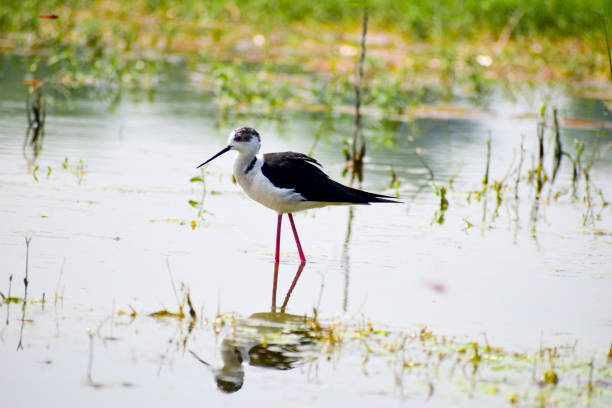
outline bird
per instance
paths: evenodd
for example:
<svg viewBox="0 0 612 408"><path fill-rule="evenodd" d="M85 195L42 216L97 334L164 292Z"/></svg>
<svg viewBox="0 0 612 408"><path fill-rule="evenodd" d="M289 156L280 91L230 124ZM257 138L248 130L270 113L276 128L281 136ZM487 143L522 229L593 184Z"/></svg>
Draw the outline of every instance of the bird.
<svg viewBox="0 0 612 408"><path fill-rule="evenodd" d="M306 261L292 215L294 212L332 205L343 205L379 203L401 203L393 197L369 192L346 186L333 180L321 169L322 165L315 159L307 155L290 151L260 154L261 138L257 131L250 127L240 127L230 132L227 146L197 167L200 168L230 150L234 150L238 152L233 165L233 175L238 183L250 198L278 213L277 224L275 254L275 263L280 262L280 236L283 213L288 215L301 263L305 265Z"/></svg>

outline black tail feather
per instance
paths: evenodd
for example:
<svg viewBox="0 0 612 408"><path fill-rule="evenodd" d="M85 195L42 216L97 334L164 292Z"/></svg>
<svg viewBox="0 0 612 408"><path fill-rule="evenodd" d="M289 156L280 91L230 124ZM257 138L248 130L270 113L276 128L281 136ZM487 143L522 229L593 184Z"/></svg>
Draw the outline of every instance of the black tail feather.
<svg viewBox="0 0 612 408"><path fill-rule="evenodd" d="M383 203L403 203L395 197L379 194L357 189L350 187L342 185L338 183L346 192L346 198L354 198L350 201L342 201L347 202L358 204Z"/></svg>

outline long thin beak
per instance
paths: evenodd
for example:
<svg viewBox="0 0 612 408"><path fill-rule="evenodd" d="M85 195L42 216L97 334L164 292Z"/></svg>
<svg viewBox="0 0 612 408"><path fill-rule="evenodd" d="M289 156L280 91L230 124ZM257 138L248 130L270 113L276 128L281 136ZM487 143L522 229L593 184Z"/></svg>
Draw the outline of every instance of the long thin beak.
<svg viewBox="0 0 612 408"><path fill-rule="evenodd" d="M223 149L212 157L203 163L196 167L199 168L208 163L214 159L232 149L232 147L233 146L229 145Z"/></svg>

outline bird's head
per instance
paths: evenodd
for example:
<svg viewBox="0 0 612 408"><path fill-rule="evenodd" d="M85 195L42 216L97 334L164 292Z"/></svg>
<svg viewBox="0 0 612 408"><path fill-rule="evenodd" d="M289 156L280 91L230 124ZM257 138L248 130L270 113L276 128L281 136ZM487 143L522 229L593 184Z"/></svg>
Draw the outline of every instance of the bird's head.
<svg viewBox="0 0 612 408"><path fill-rule="evenodd" d="M261 144L260 135L255 129L248 127L240 127L231 132L228 139L228 147L230 146L241 153L252 154L258 154Z"/></svg>
<svg viewBox="0 0 612 408"><path fill-rule="evenodd" d="M255 129L248 127L241 127L232 131L229 136L227 146L215 155L200 165L198 168L208 163L217 157L233 149L238 151L239 153L253 156L258 153L261 145L261 142L259 134Z"/></svg>

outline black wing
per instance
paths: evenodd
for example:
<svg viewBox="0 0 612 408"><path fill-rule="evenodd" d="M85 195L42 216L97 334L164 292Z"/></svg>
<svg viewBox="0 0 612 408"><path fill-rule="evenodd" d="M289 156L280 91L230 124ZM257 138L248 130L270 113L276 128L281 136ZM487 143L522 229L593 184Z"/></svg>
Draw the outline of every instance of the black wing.
<svg viewBox="0 0 612 408"><path fill-rule="evenodd" d="M308 201L334 202L341 203L367 204L371 202L397 202L391 197L372 193L345 186L330 179L320 168L320 164L315 159L300 153L286 152L264 154L264 163L260 171L277 187L293 189L300 194Z"/></svg>

